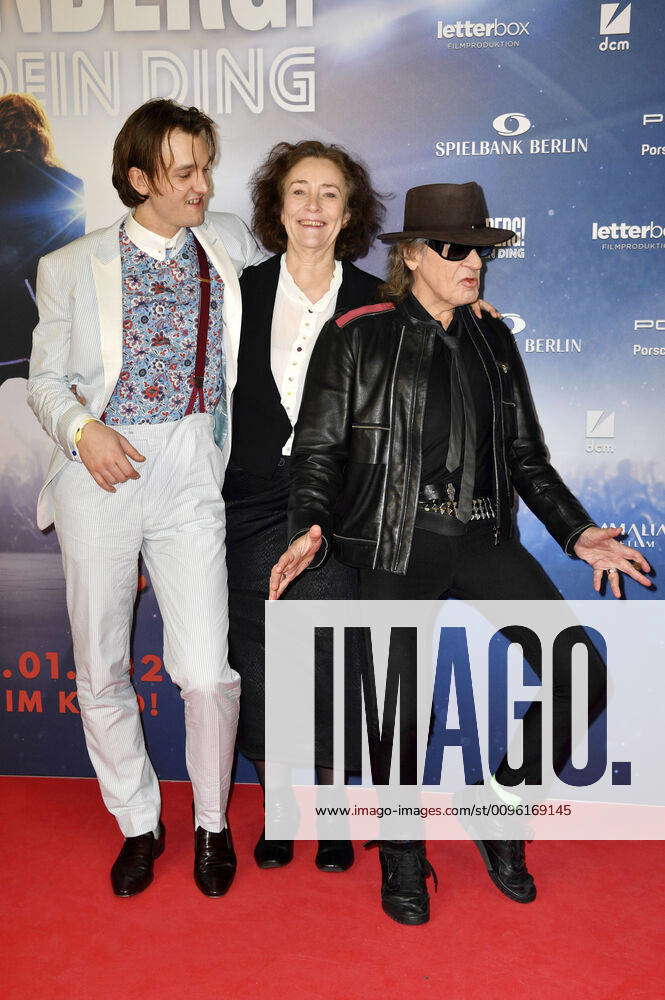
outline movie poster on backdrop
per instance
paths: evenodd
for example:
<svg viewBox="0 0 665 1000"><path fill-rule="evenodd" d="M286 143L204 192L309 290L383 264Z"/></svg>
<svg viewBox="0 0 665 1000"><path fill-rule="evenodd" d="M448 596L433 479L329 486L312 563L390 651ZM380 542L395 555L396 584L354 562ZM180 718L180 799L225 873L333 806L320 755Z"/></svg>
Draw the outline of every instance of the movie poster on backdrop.
<svg viewBox="0 0 665 1000"><path fill-rule="evenodd" d="M150 97L165 97L204 108L219 125L222 147L210 206L249 218L248 178L274 142L311 137L344 145L367 162L377 189L389 195L386 229L400 228L405 190L418 183L477 180L484 188L494 224L517 233L488 263L482 294L502 310L523 357L554 464L600 525L621 525L626 540L658 569L665 543L665 485L660 414L665 356L665 298L659 281L665 247L662 172L665 132L662 86L662 10L657 0L611 3L552 0L500 4L494 0L381 0L169 0L165 3L108 0L0 0L0 96L15 93L38 102L52 135L48 155L35 160L0 136L0 282L3 313L0 401L2 668L2 769L4 773L91 775L78 717L73 658L57 539L35 528L35 502L52 447L25 403L25 380L35 314L35 278L38 256L119 217L123 210L109 179L113 140L129 111ZM152 756L160 777L184 778L181 704L162 662L161 621L148 575L137 575L137 617L133 648L134 678ZM592 597L590 576L578 562L563 558L543 528L522 505L518 515L522 538L568 598ZM385 250L377 244L362 266L382 274ZM650 600L659 594L627 584L630 600Z"/></svg>

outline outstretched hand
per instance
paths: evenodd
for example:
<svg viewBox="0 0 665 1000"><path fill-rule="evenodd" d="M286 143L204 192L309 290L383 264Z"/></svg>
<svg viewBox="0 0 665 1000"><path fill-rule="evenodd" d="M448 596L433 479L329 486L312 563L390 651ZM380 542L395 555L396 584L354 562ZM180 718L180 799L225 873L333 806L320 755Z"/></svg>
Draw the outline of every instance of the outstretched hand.
<svg viewBox="0 0 665 1000"><path fill-rule="evenodd" d="M269 590L269 600L277 600L289 584L307 568L322 544L322 531L320 525L313 525L306 534L299 536L282 555L271 571Z"/></svg>
<svg viewBox="0 0 665 1000"><path fill-rule="evenodd" d="M616 536L622 533L620 528L609 528L588 527L580 536L574 546L574 553L593 568L593 584L595 591L600 592L603 572L607 572L609 585L615 598L621 598L619 579L620 572L626 574L644 586L651 587L651 580L643 574L650 571L651 567L644 557L634 549L616 540Z"/></svg>

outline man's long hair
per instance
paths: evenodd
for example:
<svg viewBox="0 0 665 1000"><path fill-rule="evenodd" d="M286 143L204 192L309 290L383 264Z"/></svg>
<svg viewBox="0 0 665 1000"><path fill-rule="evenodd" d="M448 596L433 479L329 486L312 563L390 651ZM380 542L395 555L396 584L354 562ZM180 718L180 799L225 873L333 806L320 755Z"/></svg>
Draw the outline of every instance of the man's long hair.
<svg viewBox="0 0 665 1000"><path fill-rule="evenodd" d="M379 289L381 299L397 302L403 300L412 288L414 281L414 272L407 267L404 258L404 251L423 245L417 240L404 240L391 246L388 254L386 274L386 279Z"/></svg>

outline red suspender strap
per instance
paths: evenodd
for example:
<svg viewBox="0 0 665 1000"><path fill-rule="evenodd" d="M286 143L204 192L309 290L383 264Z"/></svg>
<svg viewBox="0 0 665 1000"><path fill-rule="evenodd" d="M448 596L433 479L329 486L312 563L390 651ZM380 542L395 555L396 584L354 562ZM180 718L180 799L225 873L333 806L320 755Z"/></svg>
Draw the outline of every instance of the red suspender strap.
<svg viewBox="0 0 665 1000"><path fill-rule="evenodd" d="M211 282L208 261L205 253L199 242L195 240L196 251L198 259L200 292L194 383L185 415L193 413L195 403L198 397L199 407L199 412L205 412L203 389L209 324L210 298L210 288Z"/></svg>

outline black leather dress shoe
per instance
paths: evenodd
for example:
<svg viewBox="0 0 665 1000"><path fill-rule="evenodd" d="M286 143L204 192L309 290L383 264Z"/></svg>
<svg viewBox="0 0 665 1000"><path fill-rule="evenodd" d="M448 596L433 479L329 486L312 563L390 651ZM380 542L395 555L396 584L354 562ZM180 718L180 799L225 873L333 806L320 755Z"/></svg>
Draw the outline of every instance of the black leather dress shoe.
<svg viewBox="0 0 665 1000"><path fill-rule="evenodd" d="M219 897L227 892L235 876L237 861L228 827L220 832L209 832L198 826L195 832L195 847L194 880L202 893L210 897Z"/></svg>
<svg viewBox="0 0 665 1000"><path fill-rule="evenodd" d="M384 912L395 921L407 925L419 925L429 921L429 900L426 882L427 877L433 876L436 891L439 887L436 873L425 855L425 847L423 842L380 842L374 841L364 845L369 848L378 845L382 872L381 900Z"/></svg>
<svg viewBox="0 0 665 1000"><path fill-rule="evenodd" d="M126 838L123 846L111 869L111 881L114 894L121 897L133 896L147 888L153 880L153 872L154 860L162 854L165 846L165 826L160 822L159 827L159 835L156 840L152 832L142 835Z"/></svg>
<svg viewBox="0 0 665 1000"><path fill-rule="evenodd" d="M322 871L331 872L345 872L354 864L354 850L351 842L347 840L320 840L315 860L316 867Z"/></svg>
<svg viewBox="0 0 665 1000"><path fill-rule="evenodd" d="M526 868L525 857L525 844L523 840L475 840L476 845L485 863L489 876L500 891L512 900L521 903L529 903L536 898L536 888L533 878Z"/></svg>
<svg viewBox="0 0 665 1000"><path fill-rule="evenodd" d="M293 858L293 841L289 840L266 840L264 828L254 848L254 857L258 867L264 869L277 868L282 867L290 863Z"/></svg>

